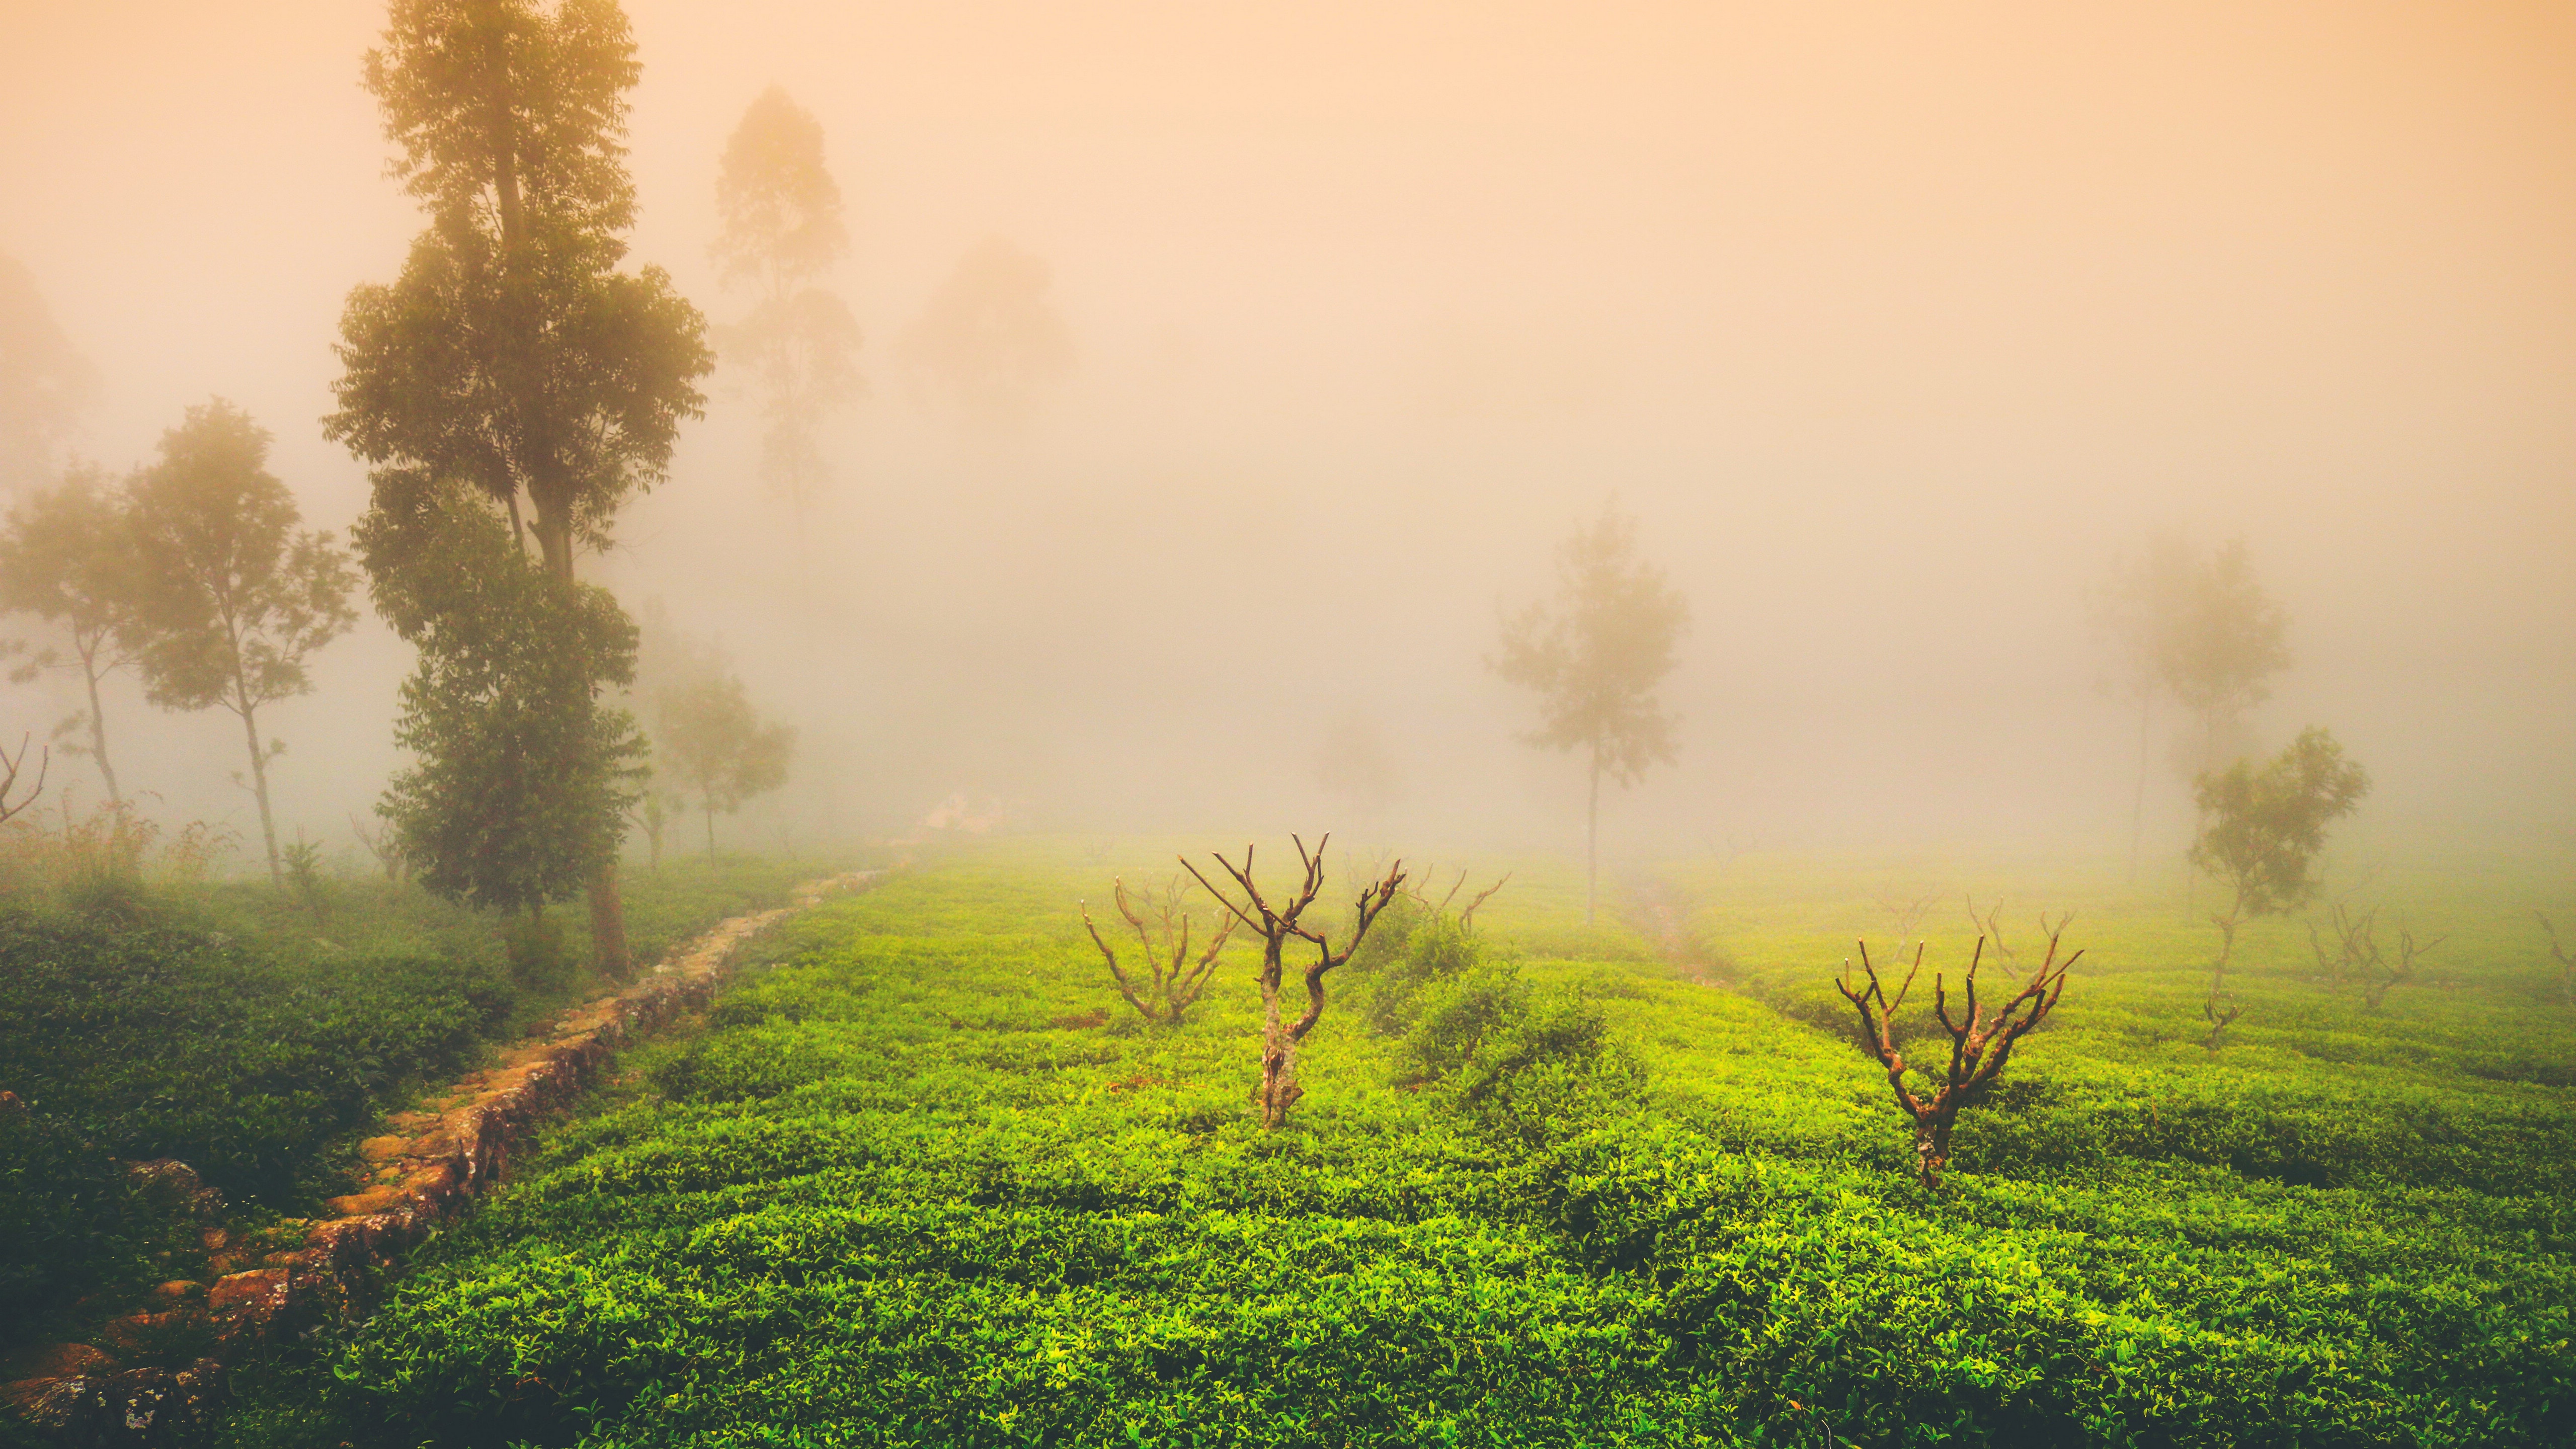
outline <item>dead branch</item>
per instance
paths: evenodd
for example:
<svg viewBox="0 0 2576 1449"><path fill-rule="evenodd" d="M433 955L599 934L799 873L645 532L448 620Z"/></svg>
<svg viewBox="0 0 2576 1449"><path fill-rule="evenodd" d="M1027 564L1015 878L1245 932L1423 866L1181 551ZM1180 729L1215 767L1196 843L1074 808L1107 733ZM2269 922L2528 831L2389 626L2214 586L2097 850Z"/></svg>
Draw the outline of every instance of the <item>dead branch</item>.
<svg viewBox="0 0 2576 1449"><path fill-rule="evenodd" d="M1178 1024L1199 998L1236 923L1227 918L1193 963L1188 955L1193 922L1179 904L1183 889L1176 876L1161 892L1145 889L1142 912L1130 899L1120 878L1113 881L1114 904L1137 935L1147 974L1141 983L1131 978L1088 914L1086 902L1078 904L1087 931L1105 958L1118 991L1147 1020Z"/></svg>
<svg viewBox="0 0 2576 1449"><path fill-rule="evenodd" d="M368 826L359 815L352 813L348 818L354 835L383 870L389 882L400 883L407 863L401 852L399 840L389 828Z"/></svg>
<svg viewBox="0 0 2576 1449"><path fill-rule="evenodd" d="M0 823L4 823L30 807L41 794L50 766L50 747L40 753L39 776L24 797L13 800L25 756L30 746L31 736L22 735L21 747L13 758L4 748L0 748Z"/></svg>
<svg viewBox="0 0 2576 1449"><path fill-rule="evenodd" d="M1964 977L1960 1017L1953 1021L1944 977L1935 971L1935 1015L1951 1039L1949 1056L1938 1078L1921 1067L1910 1068L1895 1041L1893 1020L1919 974L1924 952L1920 944L1906 978L1890 998L1863 942L1859 946L1865 982L1856 987L1850 978L1848 960L1837 987L1858 1013L1863 1044L1883 1065L1894 1097L1913 1123L1917 1178L1927 1190L1937 1190L1958 1112L1978 1101L2001 1075L2017 1042L2053 1011L2063 991L2067 972L2082 957L2081 949L2060 961L2058 936L2050 936L2044 961L2017 993L1989 1012L1979 1006L1976 975L1986 952L1981 936ZM1919 1094L1906 1084L1909 1069L1935 1082L1930 1095Z"/></svg>
<svg viewBox="0 0 2576 1449"><path fill-rule="evenodd" d="M1282 905L1274 906L1253 880L1253 848L1248 845L1240 867L1218 852L1213 858L1244 898L1240 905L1184 858L1181 865L1239 922L1262 937L1264 945L1260 979L1264 1005L1264 1074L1253 1095L1267 1129L1283 1125L1289 1108L1304 1094L1296 1075L1296 1050L1320 1019L1326 1002L1324 976L1347 962L1384 909L1401 890L1406 877L1399 859L1380 880L1363 889L1355 904L1355 929L1337 952L1323 931L1304 924L1303 917L1323 888L1327 834L1310 854L1300 837L1292 836L1303 868L1300 884ZM1304 1012L1293 1024L1282 1022L1280 996L1285 970L1283 954L1292 939L1313 946L1317 959L1302 972L1307 997Z"/></svg>
<svg viewBox="0 0 2576 1449"><path fill-rule="evenodd" d="M2546 933L2552 955L2562 968L2561 981L2562 997L2570 1007L2576 1007L2576 961L2559 942L2550 919L2536 910L2534 914Z"/></svg>
<svg viewBox="0 0 2576 1449"><path fill-rule="evenodd" d="M2395 987L2413 981L2419 959L2440 944L2444 937L2432 937L2418 944L2409 929L2401 927L2399 931L2397 962L2392 965L2378 958L2374 950L2374 960L2382 974L2365 988L2367 1008L2377 1010L2388 992Z"/></svg>

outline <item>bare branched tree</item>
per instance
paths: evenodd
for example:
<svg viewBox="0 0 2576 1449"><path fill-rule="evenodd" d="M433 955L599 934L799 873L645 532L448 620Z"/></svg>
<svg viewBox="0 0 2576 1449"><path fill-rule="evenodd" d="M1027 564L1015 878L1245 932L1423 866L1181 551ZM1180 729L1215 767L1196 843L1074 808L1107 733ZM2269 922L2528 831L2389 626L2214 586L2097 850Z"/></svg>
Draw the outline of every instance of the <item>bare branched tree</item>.
<svg viewBox="0 0 2576 1449"><path fill-rule="evenodd" d="M2392 988L2413 981L2417 963L2444 939L2437 937L2418 942L2407 927L2398 929L2397 958L2392 964L2376 935L2376 909L2355 914L2345 903L2334 904L2328 924L2334 940L2331 949L2314 919L2309 922L2311 947L2329 985L2360 984L2368 1007L2376 1011Z"/></svg>
<svg viewBox="0 0 2576 1449"><path fill-rule="evenodd" d="M1998 964L2015 982L2020 980L2020 973L2014 965L2018 955L2009 946L2000 922L2001 903L1980 914L1971 895L1966 898L1966 907L1973 928L1992 945ZM2038 932L2043 939L2055 940L2071 922L2074 912L2063 912L2053 923L2045 911L2038 915Z"/></svg>
<svg viewBox="0 0 2576 1449"><path fill-rule="evenodd" d="M400 883L407 869L407 863L402 855L398 834L382 826L371 825L353 812L349 817L352 832L384 872L389 883Z"/></svg>
<svg viewBox="0 0 2576 1449"><path fill-rule="evenodd" d="M2395 987L2412 982L2420 958L2442 943L2443 937L2434 937L2418 943L2409 929L2401 927L2398 934L2397 959L2392 965L2373 950L2372 959L2380 974L2365 984L2366 1005L2373 1010L2379 1008L2388 992Z"/></svg>
<svg viewBox="0 0 2576 1449"><path fill-rule="evenodd" d="M1147 1020L1179 1024L1190 1006L1198 1000L1237 921L1228 916L1194 963L1189 959L1192 918L1180 907L1184 888L1176 876L1162 891L1145 888L1141 907L1130 899L1121 879L1114 881L1114 904L1138 937L1148 974L1141 981L1131 977L1089 916L1086 903L1078 903L1086 929L1104 957L1119 993Z"/></svg>
<svg viewBox="0 0 2576 1449"><path fill-rule="evenodd" d="M22 735L21 747L14 757L0 746L0 823L4 823L25 810L40 796L50 765L50 748L40 753L38 778L23 797L13 798L30 741L28 736Z"/></svg>
<svg viewBox="0 0 2576 1449"><path fill-rule="evenodd" d="M1930 1095L1920 1095L1906 1084L1909 1067L1895 1043L1893 1020L1918 974L1924 954L1919 944L1911 970L1891 1000L1862 942L1859 949L1866 982L1857 987L1850 981L1848 960L1837 987L1858 1012L1864 1044L1884 1066L1896 1100L1913 1122L1917 1178L1927 1190L1936 1190L1949 1154L1950 1135L1959 1111L1980 1101L2002 1073L2017 1042L2050 1014L2062 993L2067 972L2083 954L2081 949L2060 961L2058 936L2051 935L2043 962L2016 994L1988 1013L1979 1006L1975 978L1986 944L1981 936L1963 980L1965 998L1961 1019L1952 1021L1943 976L1936 971L1936 1015L1952 1041L1948 1060Z"/></svg>
<svg viewBox="0 0 2576 1449"><path fill-rule="evenodd" d="M1424 891L1406 891L1408 895L1435 915L1446 913L1464 887L1469 873L1462 867L1456 879L1440 901L1434 903ZM1458 914L1461 929L1472 931L1473 913L1507 884L1513 873L1508 871L1491 886L1473 896ZM1435 872L1425 871L1424 876L1427 880Z"/></svg>
<svg viewBox="0 0 2576 1449"><path fill-rule="evenodd" d="M1311 853L1292 835L1303 869L1302 882L1282 907L1273 908L1253 880L1253 849L1248 845L1240 868L1219 853L1214 860L1247 898L1240 906L1183 858L1182 865L1238 921L1262 936L1265 950L1259 976L1264 1008L1263 1076L1253 1095L1266 1128L1277 1129L1303 1092L1297 1080L1296 1050L1320 1019L1326 1002L1324 976L1348 961L1378 917L1403 886L1405 877L1400 860L1390 867L1384 878L1362 890L1355 904L1355 925L1347 942L1337 953L1323 931L1304 924L1301 917L1322 892L1327 834ZM1283 954L1292 938L1313 946L1317 959L1302 971L1307 999L1305 1010L1293 1024L1284 1023L1279 1002L1284 973Z"/></svg>
<svg viewBox="0 0 2576 1449"><path fill-rule="evenodd" d="M2545 914L2535 912L2535 916L2546 933L2552 954L2562 969L2560 981L2562 997L2571 1007L2576 1007L2576 958L2572 958L2556 937L2553 924Z"/></svg>

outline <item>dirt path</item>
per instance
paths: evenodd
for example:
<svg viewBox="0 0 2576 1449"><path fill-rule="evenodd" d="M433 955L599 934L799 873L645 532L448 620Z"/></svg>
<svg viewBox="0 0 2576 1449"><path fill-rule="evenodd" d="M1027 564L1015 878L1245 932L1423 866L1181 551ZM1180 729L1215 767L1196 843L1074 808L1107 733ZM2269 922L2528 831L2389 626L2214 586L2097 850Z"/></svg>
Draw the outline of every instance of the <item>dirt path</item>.
<svg viewBox="0 0 2576 1449"><path fill-rule="evenodd" d="M216 1224L204 1230L214 1276L211 1282L172 1281L154 1291L165 1307L110 1322L94 1344L57 1344L38 1355L33 1376L0 1386L0 1403L18 1411L26 1425L65 1445L159 1445L186 1442L216 1414L226 1368L254 1347L356 1308L370 1273L500 1183L535 1135L596 1079L622 1046L712 999L730 977L744 944L830 895L869 887L882 873L861 871L804 883L791 892L790 906L728 918L619 992L567 1008L490 1066L421 1096L419 1109L389 1115L391 1132L360 1144L372 1180L361 1191L328 1200L331 1218L282 1225L291 1236L280 1251L275 1235L237 1244ZM132 1170L190 1201L210 1223L221 1213L221 1201L181 1162L138 1163ZM181 1368L120 1367L120 1362L169 1356L157 1346L211 1338L212 1351Z"/></svg>
<svg viewBox="0 0 2576 1449"><path fill-rule="evenodd" d="M1695 902L1688 894L1670 882L1657 877L1640 875L1627 881L1624 913L1632 926L1645 936L1682 978L1720 989L1733 989L1729 962L1712 953L1689 929L1689 918Z"/></svg>

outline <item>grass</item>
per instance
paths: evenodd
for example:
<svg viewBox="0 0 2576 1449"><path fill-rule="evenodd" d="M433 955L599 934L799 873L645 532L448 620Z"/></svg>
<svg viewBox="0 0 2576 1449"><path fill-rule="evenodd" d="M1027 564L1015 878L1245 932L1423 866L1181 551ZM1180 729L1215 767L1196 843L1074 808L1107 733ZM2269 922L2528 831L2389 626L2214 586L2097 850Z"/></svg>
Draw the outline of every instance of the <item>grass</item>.
<svg viewBox="0 0 2576 1449"><path fill-rule="evenodd" d="M2455 931L2436 988L2398 988L2377 1012L2300 979L2305 938L2267 925L2239 947L2246 1015L2218 1054L2196 1045L2200 937L2174 900L2065 863L1997 870L2032 906L2075 907L2087 953L2057 1022L2028 1041L1998 1099L1964 1118L1946 1191L1915 1188L1884 1080L1827 1007L1842 938L1874 924L1884 867L1776 859L1674 867L1653 888L1687 902L1678 969L1639 931L1582 925L1578 875L1530 863L1478 918L1488 958L1402 1036L1367 1030L1371 982L1354 976L1308 1046L1305 1101L1278 1134L1249 1121L1257 1012L1242 946L1187 1026L1148 1029L1123 1013L1070 908L1169 851L1031 841L973 853L809 915L776 944L777 966L722 1001L702 1032L655 1048L517 1183L423 1253L381 1310L257 1393L227 1431L237 1445L1770 1444L2546 1445L2576 1434L2576 1221L2565 1188L2576 1145L2565 1078L2576 1027L2508 923L2533 884L2447 877L2408 882L2422 925ZM1596 1057L1548 1059L1491 1096L1509 1054L1485 1041L1485 1068L1423 1083L1424 1034L1496 982L1607 1033Z"/></svg>

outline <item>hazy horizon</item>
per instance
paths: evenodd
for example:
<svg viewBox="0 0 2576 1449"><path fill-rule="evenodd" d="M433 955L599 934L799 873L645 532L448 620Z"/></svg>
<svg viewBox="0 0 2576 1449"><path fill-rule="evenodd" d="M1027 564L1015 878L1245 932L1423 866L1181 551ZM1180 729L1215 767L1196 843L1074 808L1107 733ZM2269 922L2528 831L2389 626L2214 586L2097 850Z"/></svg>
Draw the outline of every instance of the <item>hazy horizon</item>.
<svg viewBox="0 0 2576 1449"><path fill-rule="evenodd" d="M628 3L644 71L629 141L643 209L629 264L658 264L717 323L749 306L710 263L717 155L751 99L778 83L821 121L855 246L829 279L860 320L869 393L826 436L836 482L804 526L756 477L753 408L722 368L662 490L631 505L586 575L729 651L759 707L801 731L792 785L726 828L742 844L901 833L957 792L1035 828L1349 831L1524 848L1580 848L1581 768L1518 743L1531 703L1485 668L1499 616L1549 589L1557 541L1614 496L1693 613L1666 700L1684 718L1680 759L1605 808L1605 850L2003 840L2125 845L2139 740L2088 622L2086 592L2157 531L2247 541L2264 586L2289 609L2294 663L2254 719L2259 744L2324 723L2377 780L2356 833L2576 846L2576 65L2576 12L2540 5L1746 6L700 6ZM26 9L0 62L0 240L100 381L69 450L122 472L193 404L227 396L265 424L309 525L344 533L367 503L365 468L321 436L349 288L393 277L418 226L358 71L384 7L310 0L224 12L165 3ZM895 343L968 249L998 235L1046 262L1075 363L1021 429L978 430L907 383ZM279 824L341 845L399 761L389 733L408 653L373 616L315 659L316 693L277 708ZM108 706L129 787L257 837L230 717L163 714L121 676ZM1396 790L1374 813L1344 808L1317 778L1332 738L1377 740ZM72 704L60 682L9 687L0 734L43 733ZM2158 764L2151 847L2179 852L2184 787Z"/></svg>

